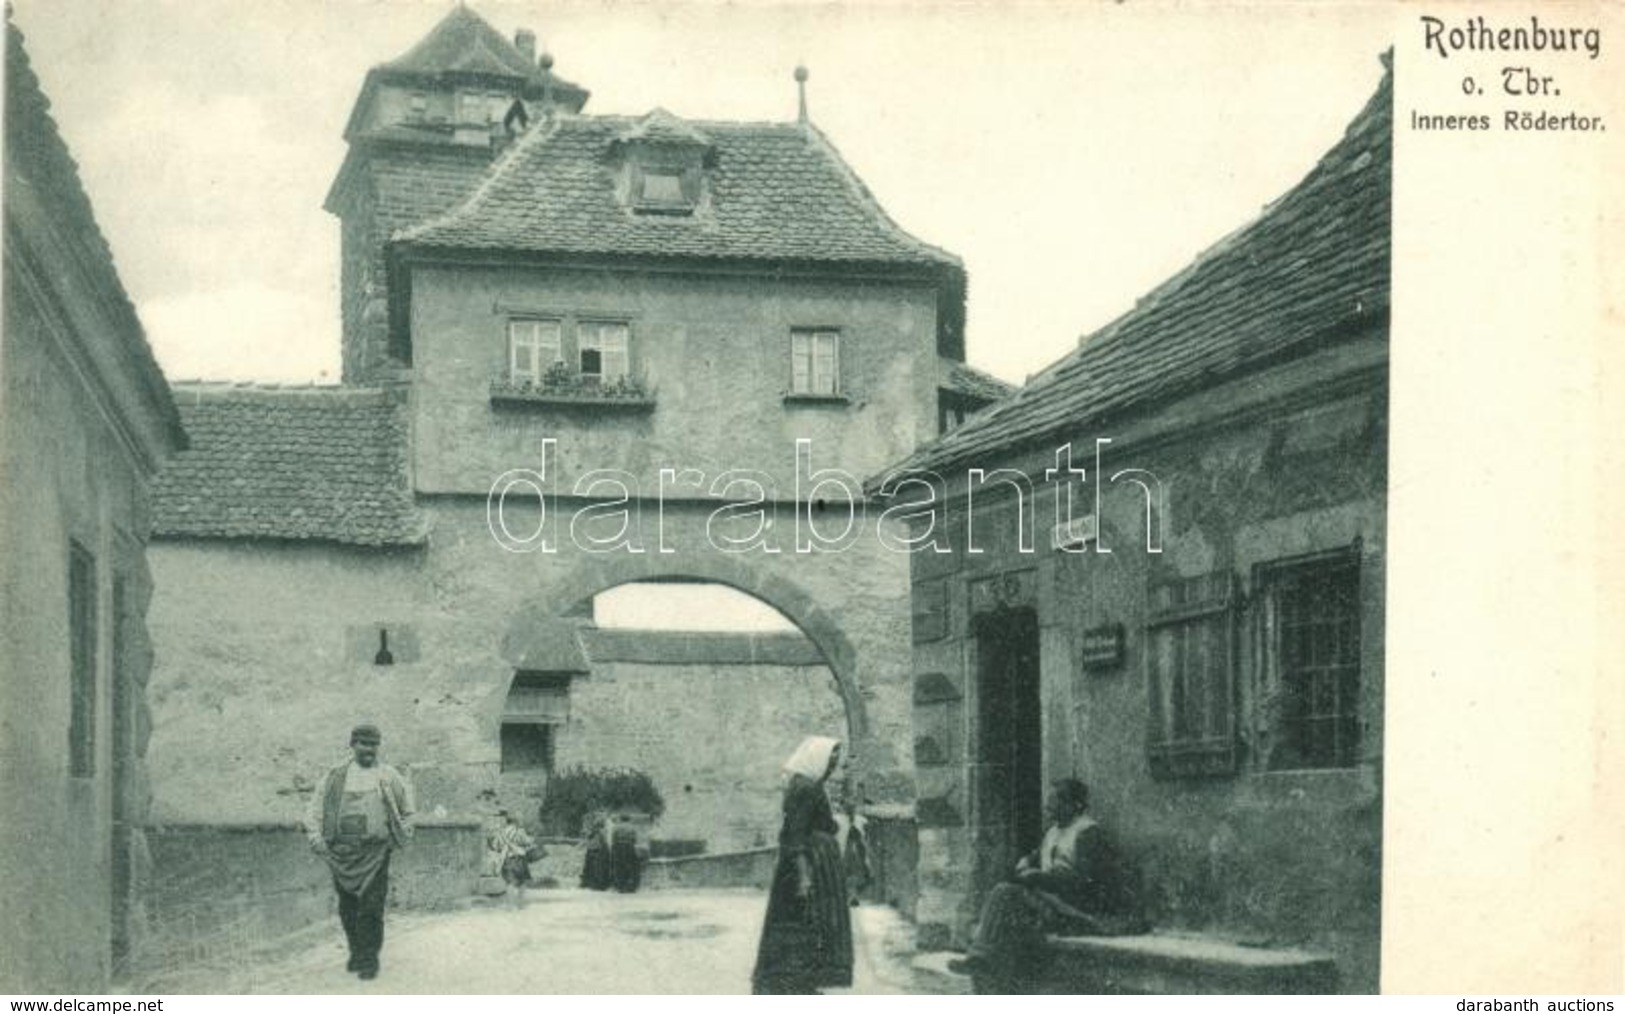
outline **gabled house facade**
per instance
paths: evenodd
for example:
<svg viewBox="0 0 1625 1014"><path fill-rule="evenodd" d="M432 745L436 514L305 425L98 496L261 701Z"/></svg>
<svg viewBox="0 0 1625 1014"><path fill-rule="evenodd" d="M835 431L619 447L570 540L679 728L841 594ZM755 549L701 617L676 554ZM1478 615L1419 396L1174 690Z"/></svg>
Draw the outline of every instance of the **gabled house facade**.
<svg viewBox="0 0 1625 1014"><path fill-rule="evenodd" d="M122 283L79 176L8 10L4 138L4 324L0 337L0 658L0 846L0 908L0 988L13 993L104 992L137 943L150 865L145 836L150 784L146 760L151 717L147 690L153 651L145 614L154 589L146 552L152 522L151 481L164 460L187 443L175 406Z"/></svg>
<svg viewBox="0 0 1625 1014"><path fill-rule="evenodd" d="M1374 992L1378 984L1383 751L1385 538L1392 87L1388 74L1342 138L1295 188L1018 391L871 481L917 514L916 536L931 543L913 554L914 738L920 843L918 919L924 943L964 945L985 896L1041 834L1045 783L1074 776L1090 784L1093 811L1136 859L1152 921L1162 929L1198 931L1237 942L1308 949L1335 956L1343 989Z"/></svg>

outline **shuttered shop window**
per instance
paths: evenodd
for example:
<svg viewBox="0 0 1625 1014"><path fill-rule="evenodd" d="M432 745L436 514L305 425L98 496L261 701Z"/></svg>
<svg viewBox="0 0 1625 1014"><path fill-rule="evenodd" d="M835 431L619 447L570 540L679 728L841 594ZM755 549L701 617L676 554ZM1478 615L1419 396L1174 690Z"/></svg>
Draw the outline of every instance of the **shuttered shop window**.
<svg viewBox="0 0 1625 1014"><path fill-rule="evenodd" d="M1226 573L1161 584L1151 588L1151 610L1147 625L1147 660L1150 706L1148 750L1151 773L1160 779L1230 774L1236 770L1236 625L1234 580Z"/></svg>

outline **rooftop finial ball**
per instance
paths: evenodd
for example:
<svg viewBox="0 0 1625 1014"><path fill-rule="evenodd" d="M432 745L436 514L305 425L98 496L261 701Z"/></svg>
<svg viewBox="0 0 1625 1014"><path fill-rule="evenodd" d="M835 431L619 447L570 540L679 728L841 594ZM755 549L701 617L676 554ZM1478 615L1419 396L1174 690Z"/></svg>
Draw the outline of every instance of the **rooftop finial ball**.
<svg viewBox="0 0 1625 1014"><path fill-rule="evenodd" d="M804 82L808 79L809 73L806 67L798 65L795 69L794 74L795 81Z"/></svg>
<svg viewBox="0 0 1625 1014"><path fill-rule="evenodd" d="M550 70L554 63L554 58L550 53L544 52L539 59L539 65L544 70Z"/></svg>

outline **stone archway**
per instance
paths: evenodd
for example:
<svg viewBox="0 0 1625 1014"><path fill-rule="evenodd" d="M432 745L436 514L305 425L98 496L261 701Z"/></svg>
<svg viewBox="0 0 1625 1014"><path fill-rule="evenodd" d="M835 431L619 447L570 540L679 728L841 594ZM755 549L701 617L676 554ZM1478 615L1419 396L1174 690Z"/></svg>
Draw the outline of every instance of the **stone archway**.
<svg viewBox="0 0 1625 1014"><path fill-rule="evenodd" d="M624 584L642 582L695 582L725 585L764 602L788 618L816 646L834 676L846 711L848 730L854 745L862 745L871 732L858 670L857 651L834 618L793 581L727 556L701 558L689 556L678 562L655 555L586 557L541 600L530 600L513 615L504 637L503 656L511 659L527 633L540 627L552 627L569 616L583 614L596 594Z"/></svg>
<svg viewBox="0 0 1625 1014"><path fill-rule="evenodd" d="M789 576L764 572L760 563L732 558L684 559L600 556L577 558L550 576L549 589L528 599L509 619L501 652L518 675L536 662L564 668L579 658L586 680L571 687L567 728L559 728L554 768L562 773L576 766L623 767L656 774L668 805L660 830L663 842L685 845L702 840L724 851L768 845L777 831L779 764L804 734L836 735L848 743L849 766L837 801L867 799L875 768L894 777L895 753L876 744L856 643L836 622L833 612ZM727 589L773 609L787 622L782 632L706 632L593 624L597 596L621 586L702 585ZM682 742L705 745L700 751L677 748Z"/></svg>

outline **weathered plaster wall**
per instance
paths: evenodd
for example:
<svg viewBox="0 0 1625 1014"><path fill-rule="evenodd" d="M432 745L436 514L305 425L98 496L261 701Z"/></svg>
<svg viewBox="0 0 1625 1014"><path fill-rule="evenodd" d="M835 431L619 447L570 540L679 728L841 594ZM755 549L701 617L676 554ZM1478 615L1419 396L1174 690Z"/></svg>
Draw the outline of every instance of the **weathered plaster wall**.
<svg viewBox="0 0 1625 1014"><path fill-rule="evenodd" d="M127 445L111 428L82 372L65 358L64 347L14 280L8 236L3 355L3 434L0 446L0 655L8 667L0 677L0 871L0 984L9 991L101 991L111 973L113 826L115 794L122 795L125 816L138 829L144 815L146 778L140 756L146 747L147 713L141 699L148 654L142 618L151 586L141 551L150 522L145 483ZM71 680L68 583L70 540L95 556L97 622L93 776L75 777L69 767ZM131 896L118 901L139 911L139 892L149 870L139 830L132 831ZM114 721L127 722L129 762L124 785L114 785ZM123 679L129 705L122 717L113 708L115 679ZM115 608L115 577L126 592L124 609Z"/></svg>
<svg viewBox="0 0 1625 1014"><path fill-rule="evenodd" d="M845 709L856 745L855 773L878 802L911 802L907 557L881 550L872 537L843 554L721 554L705 544L706 511L674 504L665 521L676 553L582 553L565 538L554 553L508 553L488 533L483 500L438 498L428 503L430 535L427 549L390 552L319 546L166 541L154 545L151 555L160 590L150 616L158 653L152 689L155 722L152 748L157 820L196 823L296 820L318 774L343 757L349 727L364 717L383 726L385 759L411 771L423 810L477 815L480 791L498 789L499 724L516 663L513 654L531 636L570 636L569 622L597 592L629 580L680 576L726 583L765 600L803 627L836 679L747 670L736 689L772 690L767 703L733 703L726 687L696 674L691 692L650 698L672 674L642 663L616 663L606 679L597 673L578 678L574 714L580 721L637 722L683 713L702 736L693 762L721 778L725 762L711 757L731 732L725 721L704 722L722 707L738 707L729 715L772 714L775 724L756 747L771 782L783 758L778 737L824 730ZM389 629L394 665L374 665L379 627ZM637 728L622 724L621 741L637 742ZM648 738L637 748L669 757ZM729 754L741 766L758 762Z"/></svg>
<svg viewBox="0 0 1625 1014"><path fill-rule="evenodd" d="M892 463L936 433L936 294L926 284L784 281L609 271L594 272L553 269L419 268L414 272L412 302L414 457L417 487L426 492L485 493L499 474L514 468L540 468L543 438L557 439L556 492L568 495L579 475L602 468L631 472L648 498L659 495L659 469L699 469L709 482L728 469L758 469L775 479L782 500L794 496L796 438L813 440L812 469L841 468L860 479ZM507 375L509 316L628 319L633 372L655 391L652 412L585 407L492 406L489 384ZM788 403L791 327L839 327L842 403ZM668 499L703 495L685 484L668 489Z"/></svg>
<svg viewBox="0 0 1625 1014"><path fill-rule="evenodd" d="M455 658L432 667L413 657L406 638L397 633L392 643L398 662L392 667L374 666L378 629L433 616L419 551L359 551L330 546L158 541L149 550L155 579L167 587L154 596L150 619L157 656L149 695L155 723L150 751L156 823L247 824L295 821L319 774L346 757L348 731L358 720L375 719L385 730L384 760L410 765L436 747L454 756L472 737L464 722Z"/></svg>
<svg viewBox="0 0 1625 1014"><path fill-rule="evenodd" d="M922 930L927 938L964 940L977 913L976 685L971 583L994 574L1016 574L1039 619L1044 778L1077 775L1091 784L1095 816L1112 827L1140 863L1154 920L1160 925L1320 948L1336 953L1346 989L1376 989L1380 883L1386 389L1373 380L1301 405L1287 402L1304 378L1265 374L1249 385L1253 396L1278 400L1275 410L1245 418L1209 417L1209 425L1151 439L1147 430L1075 434L1074 463L1090 467L1074 513L1093 510L1095 437L1111 437L1106 474L1125 468L1148 469L1166 489L1163 553L1145 552L1145 498L1134 486L1111 485L1103 495L1100 544L1112 552L1071 555L1048 548L1055 500L1041 473L1054 465L1053 448L1004 462L1037 477L1035 551L1017 552L1014 511L979 499L975 512L979 556L965 553L962 492L949 531L956 553L915 555L916 610L939 611L942 636L915 644L916 674L934 673L931 690L917 681L916 750L942 759L920 767ZM1255 564L1357 545L1360 571L1361 744L1356 767L1297 772L1265 770L1254 681L1259 661L1256 607L1240 613L1237 673L1242 756L1236 774L1202 778L1154 779L1148 760L1147 588L1169 578L1228 572L1251 595ZM1118 621L1126 628L1126 662L1115 671L1089 672L1082 665L1084 631Z"/></svg>

